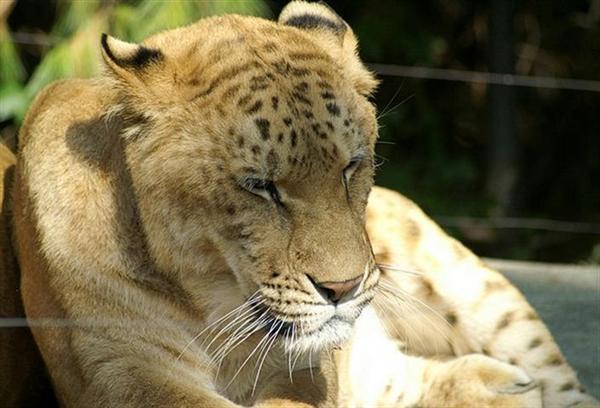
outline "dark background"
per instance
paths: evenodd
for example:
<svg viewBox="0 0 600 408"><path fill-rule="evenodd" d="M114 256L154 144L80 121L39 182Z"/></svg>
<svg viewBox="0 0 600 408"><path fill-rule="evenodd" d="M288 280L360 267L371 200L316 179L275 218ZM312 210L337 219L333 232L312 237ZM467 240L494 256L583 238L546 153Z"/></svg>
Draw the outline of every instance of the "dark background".
<svg viewBox="0 0 600 408"><path fill-rule="evenodd" d="M478 82L467 71L468 82L381 75L382 83L374 99L380 111L380 141L377 147L379 165L377 183L397 189L413 199L448 230L481 255L517 259L600 264L600 84L587 84L595 90L570 90L541 87L499 86ZM347 0L327 2L350 24L360 41L360 54L367 63L472 71L515 73L519 75L570 78L600 81L600 0L509 1L505 0L475 1L449 0L407 1L369 1ZM0 106L28 99L50 79L81 74L77 69L64 71L73 62L57 51L64 42L89 25L99 9L118 16L100 28L133 40L139 34L117 28L129 18L148 11L149 1L100 1L80 2L20 0L9 15L1 47L11 41L23 69L16 78L4 73L0 87ZM275 17L287 1L254 1L248 2L216 2L213 12L248 11ZM23 113L11 111L1 116L0 128L5 138L13 138ZM87 39L91 48L98 47L96 32ZM21 94L13 92L14 85L22 87ZM2 54L4 65L9 58Z"/></svg>

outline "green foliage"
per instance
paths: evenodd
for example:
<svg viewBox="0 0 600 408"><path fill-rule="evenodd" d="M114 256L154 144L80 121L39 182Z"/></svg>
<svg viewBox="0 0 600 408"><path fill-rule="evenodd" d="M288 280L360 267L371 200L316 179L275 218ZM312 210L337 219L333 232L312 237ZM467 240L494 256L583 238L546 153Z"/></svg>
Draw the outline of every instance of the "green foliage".
<svg viewBox="0 0 600 408"><path fill-rule="evenodd" d="M10 35L6 25L0 22L0 61L3 61L0 65L0 102L0 122L15 117L17 113L27 102L23 100L22 85L25 75L25 71L14 45L10 39Z"/></svg>
<svg viewBox="0 0 600 408"><path fill-rule="evenodd" d="M37 93L49 83L58 79L74 77L90 77L98 74L102 67L99 49L99 39L102 32L108 32L117 37L127 41L140 41L152 34L162 30L189 24L203 17L228 13L259 15L269 15L268 10L262 0L203 1L173 0L166 1L144 0L116 3L99 0L71 1L60 0L58 4L58 17L49 34L49 38L55 45L47 51L27 81L18 53L4 22L0 22L0 106L0 121L12 120L18 124L22 121L29 105Z"/></svg>

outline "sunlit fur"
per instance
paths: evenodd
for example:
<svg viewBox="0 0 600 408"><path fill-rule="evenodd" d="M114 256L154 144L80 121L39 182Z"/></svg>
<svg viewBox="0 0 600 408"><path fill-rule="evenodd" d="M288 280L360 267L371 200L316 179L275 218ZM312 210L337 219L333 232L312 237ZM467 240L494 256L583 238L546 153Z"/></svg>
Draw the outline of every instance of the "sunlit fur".
<svg viewBox="0 0 600 408"><path fill-rule="evenodd" d="M152 366L162 373L159 377L177 391L183 377L190 384L205 384L204 391L181 394L181 401L201 401L216 388L235 402L253 402L257 383L279 371L308 366L321 350L341 346L351 335L354 320L372 299L379 276L364 225L365 208L373 180L373 151L377 133L374 107L367 98L376 83L356 55L354 34L339 20L341 31L297 28L284 12L280 23L249 17L229 16L204 19L190 26L160 33L138 45L103 36L102 44L107 70L103 78L55 83L40 94L32 107L20 135L20 153L15 195L17 235L27 313L32 317L52 316L77 322L97 321L99 328L37 328L33 330L61 400L68 406L87 403L114 404L137 399L127 384L154 382ZM342 282L360 278L360 288L334 307L311 282ZM269 180L276 185L283 205L251 190L249 179ZM171 398L169 386L138 397L153 403ZM106 327L123 317L136 328ZM340 19L324 6L314 6L328 19ZM148 364L136 359L140 355L149 356ZM355 162L351 175L344 170ZM117 380L126 372L129 380ZM137 328L148 319L148 327Z"/></svg>
<svg viewBox="0 0 600 408"><path fill-rule="evenodd" d="M21 130L14 196L16 241L26 313L32 320L50 318L51 324L31 327L63 406L201 407L266 406L378 406L380 399L394 405L444 406L446 401L495 406L532 406L540 391L523 370L487 357L460 357L447 363L404 354L389 331L394 319L373 310L387 296L402 321L403 286L376 263L365 225L367 202L373 179L373 153L377 132L375 110L368 97L376 82L357 56L355 38L346 23L324 5L294 2L284 9L278 23L239 15L209 18L189 26L158 34L137 45L103 36L102 47L107 70L100 79L59 81L39 93ZM361 278L359 287L334 308L311 282L341 282ZM438 258L437 248L427 255L410 251L420 240L400 242L381 225L370 231L407 256ZM404 209L385 211L388 201L375 191L369 208L379 215L402 220ZM275 198L262 191L252 191L258 180L272 181L279 191ZM426 334L420 352L438 343Z"/></svg>

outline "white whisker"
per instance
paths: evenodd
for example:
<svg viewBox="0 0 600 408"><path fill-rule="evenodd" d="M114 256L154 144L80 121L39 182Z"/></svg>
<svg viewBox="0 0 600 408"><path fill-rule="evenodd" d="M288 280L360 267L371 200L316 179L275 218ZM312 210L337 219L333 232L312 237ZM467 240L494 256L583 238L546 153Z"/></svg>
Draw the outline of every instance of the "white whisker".
<svg viewBox="0 0 600 408"><path fill-rule="evenodd" d="M260 374L262 368L268 353L277 340L278 333L283 326L284 321L279 321L279 325L275 332L273 333L271 341L266 343L267 345L263 356L258 367L257 373L255 379L252 390L252 396L254 395ZM272 331L270 329L269 333Z"/></svg>
<svg viewBox="0 0 600 408"><path fill-rule="evenodd" d="M378 268L388 270L405 273L411 275L419 276L423 276L424 274L425 273L415 270L414 270L402 268L400 266L391 264L378 263L376 264Z"/></svg>
<svg viewBox="0 0 600 408"><path fill-rule="evenodd" d="M266 333L258 343L253 350L247 357L242 364L235 373L225 388L226 389L232 384L235 379L239 374L244 367L256 352L265 340L268 339L268 333ZM269 321L267 320L263 321L265 322L261 322L261 327L264 327L264 324Z"/></svg>
<svg viewBox="0 0 600 408"><path fill-rule="evenodd" d="M234 309L218 319L206 327L191 339L184 347L181 352L178 356L175 361L179 361L187 349L199 338L206 332L217 327L228 318L233 314L240 310L241 308L245 307L247 302L244 302L239 306ZM254 296L254 294L250 297Z"/></svg>
<svg viewBox="0 0 600 408"><path fill-rule="evenodd" d="M215 341L230 329L236 325L239 324L240 320L244 319L250 315L250 316L255 313L255 309L250 306L247 310L244 311L239 314L231 321L215 334L212 339L208 344L209 345L204 346L204 343L209 339L205 339L201 345L207 352Z"/></svg>
<svg viewBox="0 0 600 408"><path fill-rule="evenodd" d="M440 335L444 339L451 344L451 340L447 333L439 327L440 321L446 328L451 328L451 326L443 316L437 311L416 297L398 287L392 285L384 281L382 281L379 287L379 293L383 294L384 298L400 307L407 307L412 311L420 314L424 320L428 323L430 328ZM389 307L399 319L402 319L394 307ZM438 321L433 321L427 312L431 313L436 318L440 320ZM418 337L422 346L426 350L425 344L419 335ZM439 352L439 346L437 342L433 342L436 346L436 352ZM413 332L417 335L417 330Z"/></svg>
<svg viewBox="0 0 600 408"><path fill-rule="evenodd" d="M230 344L226 344L227 347L219 353L218 360L215 356L215 358L218 362L217 376L221 365L225 358L230 352L247 339L253 334L262 328L263 323L264 323L268 320L264 318L267 313L266 309L259 318L254 318L254 315L249 318L255 320L249 325L245 328L240 331L238 335L235 336L236 340L233 340Z"/></svg>

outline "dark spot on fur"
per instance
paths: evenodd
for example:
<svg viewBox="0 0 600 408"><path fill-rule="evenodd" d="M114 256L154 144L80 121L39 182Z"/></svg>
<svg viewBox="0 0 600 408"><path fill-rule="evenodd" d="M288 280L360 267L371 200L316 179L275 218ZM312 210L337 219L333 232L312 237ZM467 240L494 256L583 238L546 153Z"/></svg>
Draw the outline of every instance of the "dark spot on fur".
<svg viewBox="0 0 600 408"><path fill-rule="evenodd" d="M236 209L234 205L230 205L226 207L226 212L230 215L234 215L236 213Z"/></svg>
<svg viewBox="0 0 600 408"><path fill-rule="evenodd" d="M453 326L458 322L458 318L456 314L453 312L448 312L447 314L446 312L445 318L448 323Z"/></svg>
<svg viewBox="0 0 600 408"><path fill-rule="evenodd" d="M525 319L528 320L539 320L539 317L536 312L531 310L530 312L529 310L525 316Z"/></svg>
<svg viewBox="0 0 600 408"><path fill-rule="evenodd" d="M250 90L252 91L256 91L261 90L268 88L268 83L255 83L250 86Z"/></svg>
<svg viewBox="0 0 600 408"><path fill-rule="evenodd" d="M241 86L238 84L234 84L224 91L221 98L223 100L227 100L235 96L239 90Z"/></svg>
<svg viewBox="0 0 600 408"><path fill-rule="evenodd" d="M272 80L273 79L272 74L267 74L265 75L259 75L253 76L250 80L251 86L250 84L250 89L251 91L255 91L264 89L268 88L270 80Z"/></svg>
<svg viewBox="0 0 600 408"><path fill-rule="evenodd" d="M280 273L278 272L272 272L271 277L272 278L276 278L280 276Z"/></svg>
<svg viewBox="0 0 600 408"><path fill-rule="evenodd" d="M511 357L508 361L509 364L517 366L518 364L516 359L512 358Z"/></svg>
<svg viewBox="0 0 600 408"><path fill-rule="evenodd" d="M260 63L256 61L251 61L240 65L228 67L227 69L220 73L220 75L213 80L209 85L207 89L193 96L191 100L193 101L199 98L205 97L211 94L218 87L225 81L234 77L238 75L243 72L261 67Z"/></svg>
<svg viewBox="0 0 600 408"><path fill-rule="evenodd" d="M321 93L321 97L326 100L336 99L332 92L327 91L325 91Z"/></svg>
<svg viewBox="0 0 600 408"><path fill-rule="evenodd" d="M268 120L261 118L257 118L259 119L255 119L255 123L259 130L261 137L263 140L267 140L270 138L270 134L269 130L270 126L270 122Z"/></svg>
<svg viewBox="0 0 600 408"><path fill-rule="evenodd" d="M333 123L330 121L326 121L325 123L327 127L330 131L334 131L335 129Z"/></svg>
<svg viewBox="0 0 600 408"><path fill-rule="evenodd" d="M532 339L528 346L529 351L530 350L539 347L542 343L542 339L538 337L537 337L533 339Z"/></svg>
<svg viewBox="0 0 600 408"><path fill-rule="evenodd" d="M309 119L313 119L314 118L314 114L310 111L306 110L303 110L302 112L305 117L305 118Z"/></svg>
<svg viewBox="0 0 600 408"><path fill-rule="evenodd" d="M321 80L317 82L317 84L320 88L328 90L332 90L333 88L329 83L324 80Z"/></svg>
<svg viewBox="0 0 600 408"><path fill-rule="evenodd" d="M545 365L557 366L563 364L563 358L558 354L551 354L545 361Z"/></svg>
<svg viewBox="0 0 600 408"><path fill-rule="evenodd" d="M391 379L386 385L384 392L384 394L389 394L391 392L392 388Z"/></svg>
<svg viewBox="0 0 600 408"><path fill-rule="evenodd" d="M295 130L292 130L290 134L290 136L291 146L294 147L297 145L297 134Z"/></svg>
<svg viewBox="0 0 600 408"><path fill-rule="evenodd" d="M242 107L243 106L247 105L250 101L252 99L252 95L249 95L249 94L242 97L238 100L238 106Z"/></svg>
<svg viewBox="0 0 600 408"><path fill-rule="evenodd" d="M284 136L283 132L281 132L277 135L277 139L278 143L282 143L284 138Z"/></svg>
<svg viewBox="0 0 600 408"><path fill-rule="evenodd" d="M252 152L255 156L259 154L261 151L260 147L257 145L253 145L251 149Z"/></svg>
<svg viewBox="0 0 600 408"><path fill-rule="evenodd" d="M425 291L424 295L426 296L424 297L430 297L434 295L435 293L435 291L432 284L429 280L424 277L421 280L421 282Z"/></svg>
<svg viewBox="0 0 600 408"><path fill-rule="evenodd" d="M312 129L316 136L317 135L320 133L320 124L316 123L313 123L311 126Z"/></svg>
<svg viewBox="0 0 600 408"><path fill-rule="evenodd" d="M263 102L261 100L257 100L252 106L246 110L246 113L251 114L258 112L262 107L263 106Z"/></svg>
<svg viewBox="0 0 600 408"><path fill-rule="evenodd" d="M564 383L559 389L561 392L573 390L575 388L575 384L572 382L566 382L568 383Z"/></svg>
<svg viewBox="0 0 600 408"><path fill-rule="evenodd" d="M291 67L290 73L294 76L300 77L304 77L310 74L311 72L310 70L305 68L301 68Z"/></svg>
<svg viewBox="0 0 600 408"><path fill-rule="evenodd" d="M240 135L239 137L238 135L237 143L239 148L243 148L245 141L244 137Z"/></svg>
<svg viewBox="0 0 600 408"><path fill-rule="evenodd" d="M273 66L277 72L278 73L282 75L286 76L291 69L291 68L290 64L286 61L285 60L281 60L274 63L273 62Z"/></svg>
<svg viewBox="0 0 600 408"><path fill-rule="evenodd" d="M297 101L308 106L312 106L312 102L304 95L301 93L297 91L292 91L291 94L292 98Z"/></svg>
<svg viewBox="0 0 600 408"><path fill-rule="evenodd" d="M347 119L346 118L343 122L344 126L349 127L350 125L350 121Z"/></svg>
<svg viewBox="0 0 600 408"><path fill-rule="evenodd" d="M292 119L288 117L284 117L286 118L283 118L283 121L285 125L289 127L292 123Z"/></svg>
<svg viewBox="0 0 600 408"><path fill-rule="evenodd" d="M506 312L502 317L498 323L496 327L496 331L502 330L509 326L512 321L514 316L514 312Z"/></svg>
<svg viewBox="0 0 600 408"><path fill-rule="evenodd" d="M301 93L305 93L309 90L309 86L307 82L304 81L300 83L295 85L294 88L297 91Z"/></svg>
<svg viewBox="0 0 600 408"><path fill-rule="evenodd" d="M271 99L271 101L272 109L276 111L278 108L279 100L277 96L273 96Z"/></svg>
<svg viewBox="0 0 600 408"><path fill-rule="evenodd" d="M327 107L328 112L334 116L340 116L341 112L339 107L336 103L330 102L326 104L326 109Z"/></svg>

